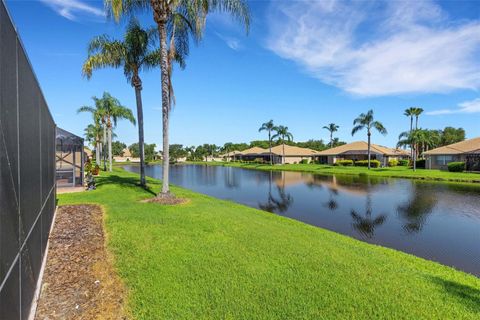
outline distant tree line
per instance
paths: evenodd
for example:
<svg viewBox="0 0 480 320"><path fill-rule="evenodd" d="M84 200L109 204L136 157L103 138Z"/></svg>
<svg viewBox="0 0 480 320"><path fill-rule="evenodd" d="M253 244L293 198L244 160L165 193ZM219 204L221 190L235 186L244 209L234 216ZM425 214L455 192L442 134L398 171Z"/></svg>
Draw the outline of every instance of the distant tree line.
<svg viewBox="0 0 480 320"><path fill-rule="evenodd" d="M170 145L169 152L171 161L174 162L181 158L185 158L190 161L204 161L208 157L217 157L235 151L242 151L254 147L259 147L265 149L269 148L269 140L255 140L248 143L236 143L228 142L221 146L214 144L204 144L196 146L185 146L181 144L174 144ZM286 145L296 146L304 148L308 148L319 151L329 148L329 144L327 144L322 140L314 140L312 139L304 142L294 142L285 140ZM334 141L334 146L338 146L346 143L337 138ZM281 144L281 141L273 141L271 146L276 146Z"/></svg>

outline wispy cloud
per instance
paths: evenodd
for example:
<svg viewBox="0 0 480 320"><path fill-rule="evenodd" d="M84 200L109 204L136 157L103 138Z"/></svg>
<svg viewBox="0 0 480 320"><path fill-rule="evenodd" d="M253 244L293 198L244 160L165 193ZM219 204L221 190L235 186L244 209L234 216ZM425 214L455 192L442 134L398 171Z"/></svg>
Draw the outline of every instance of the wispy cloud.
<svg viewBox="0 0 480 320"><path fill-rule="evenodd" d="M427 115L442 115L446 114L463 113L480 113L480 98L478 98L473 100L460 103L457 108L453 109L443 109L426 112Z"/></svg>
<svg viewBox="0 0 480 320"><path fill-rule="evenodd" d="M84 1L80 0L40 0L40 1L54 10L58 14L72 21L78 20L79 16L83 15L87 15L97 17L104 17L105 13L104 10L90 4L88 4Z"/></svg>
<svg viewBox="0 0 480 320"><path fill-rule="evenodd" d="M267 44L270 49L280 56L297 62L315 77L326 83L336 86L352 94L363 96L379 96L412 93L443 93L458 89L480 89L480 20L472 21L451 21L445 11L432 1L326 1L296 1L277 3L271 7L269 21L270 31Z"/></svg>
<svg viewBox="0 0 480 320"><path fill-rule="evenodd" d="M216 35L222 40L223 40L228 47L235 51L237 51L243 48L242 44L241 44L240 40L234 37L226 36L216 32Z"/></svg>

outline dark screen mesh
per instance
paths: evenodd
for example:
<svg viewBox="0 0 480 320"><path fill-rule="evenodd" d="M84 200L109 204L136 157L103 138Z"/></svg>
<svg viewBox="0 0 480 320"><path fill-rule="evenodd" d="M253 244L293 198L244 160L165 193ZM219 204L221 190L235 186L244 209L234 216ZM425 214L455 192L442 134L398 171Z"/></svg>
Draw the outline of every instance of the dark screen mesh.
<svg viewBox="0 0 480 320"><path fill-rule="evenodd" d="M36 78L4 5L4 1L0 1L0 319L27 319L37 284L55 208L55 125Z"/></svg>

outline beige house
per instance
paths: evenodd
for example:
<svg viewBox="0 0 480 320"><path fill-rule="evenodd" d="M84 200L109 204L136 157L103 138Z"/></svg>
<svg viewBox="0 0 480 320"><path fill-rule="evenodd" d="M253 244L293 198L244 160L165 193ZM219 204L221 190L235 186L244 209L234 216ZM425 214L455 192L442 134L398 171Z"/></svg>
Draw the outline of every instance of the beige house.
<svg viewBox="0 0 480 320"><path fill-rule="evenodd" d="M140 162L140 158L138 158L132 157L130 150L127 148L126 148L122 150L123 152L123 156L115 156L114 159L115 162L128 162L126 161L135 162Z"/></svg>
<svg viewBox="0 0 480 320"><path fill-rule="evenodd" d="M254 147L243 151L235 155L237 159L245 161L260 161L269 162L271 157L274 164L291 164L298 163L304 159L310 161L314 159L318 152L314 150L295 146L285 145L282 144L271 148L271 154L269 148L265 149L258 147Z"/></svg>
<svg viewBox="0 0 480 320"><path fill-rule="evenodd" d="M298 147L296 146L285 145L281 144L272 148L273 162L276 163L290 164L299 163L303 160L308 160L306 161L311 162L314 158L317 155L318 151L307 148Z"/></svg>
<svg viewBox="0 0 480 320"><path fill-rule="evenodd" d="M269 152L267 151L269 150L258 147L253 147L240 152L239 152L234 155L235 160L250 161L259 160L263 160L267 157L269 156L265 154Z"/></svg>
<svg viewBox="0 0 480 320"><path fill-rule="evenodd" d="M235 150L234 151L228 152L224 154L218 156L223 159L221 160L228 161L232 161L236 160L241 153L241 151Z"/></svg>
<svg viewBox="0 0 480 320"><path fill-rule="evenodd" d="M431 169L447 169L448 163L451 162L465 162L467 171L480 171L480 137L470 139L456 143L434 149L433 149L423 153L426 159L426 168Z"/></svg>
<svg viewBox="0 0 480 320"><path fill-rule="evenodd" d="M317 156L320 163L333 165L340 160L351 160L355 161L364 160L368 160L368 143L363 141L357 141L351 143L321 151L322 152L317 152ZM371 160L379 160L382 166L388 166L388 161L393 160L408 159L410 156L409 152L404 150L390 148L374 144L371 144L370 152L371 154Z"/></svg>

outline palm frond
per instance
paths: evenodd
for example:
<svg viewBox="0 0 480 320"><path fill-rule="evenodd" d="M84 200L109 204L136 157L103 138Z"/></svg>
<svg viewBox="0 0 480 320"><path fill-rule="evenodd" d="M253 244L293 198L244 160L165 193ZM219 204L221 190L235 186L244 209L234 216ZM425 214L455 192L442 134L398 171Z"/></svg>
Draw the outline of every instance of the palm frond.
<svg viewBox="0 0 480 320"><path fill-rule="evenodd" d="M355 127L353 128L351 133L352 135L352 136L356 134L359 131L363 130L365 127L365 126L360 124L360 125L353 126Z"/></svg>
<svg viewBox="0 0 480 320"><path fill-rule="evenodd" d="M387 134L387 130L386 129L382 123L378 121L374 121L372 124L372 127L376 129L377 131L383 135L385 135Z"/></svg>

